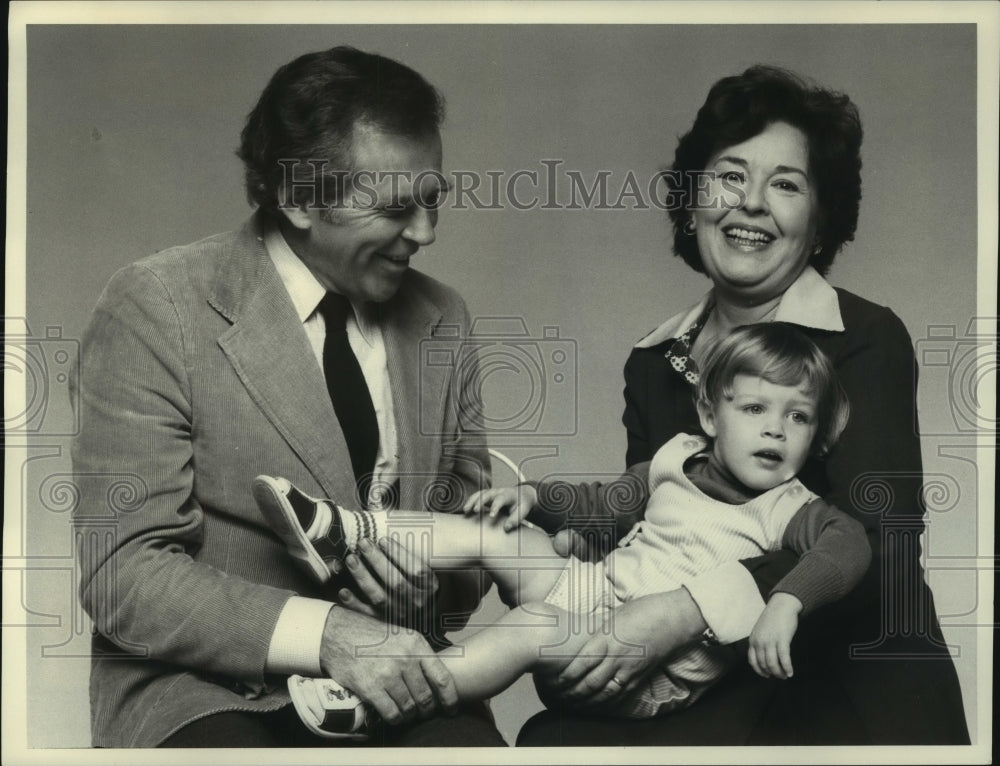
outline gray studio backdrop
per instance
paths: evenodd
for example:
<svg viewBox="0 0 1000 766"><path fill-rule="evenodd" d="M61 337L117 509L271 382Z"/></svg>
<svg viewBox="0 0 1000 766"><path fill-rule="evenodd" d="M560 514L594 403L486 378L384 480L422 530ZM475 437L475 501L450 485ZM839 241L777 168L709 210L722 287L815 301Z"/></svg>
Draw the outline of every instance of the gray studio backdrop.
<svg viewBox="0 0 1000 766"><path fill-rule="evenodd" d="M29 747L87 746L88 623L75 601L67 434L74 430L62 375L102 287L116 269L144 255L240 225L248 215L235 148L245 115L275 68L301 53L343 43L379 52L413 65L444 92L450 108L443 135L446 173L537 173L537 184L523 174L513 193L527 211L483 188L461 210L446 202L435 244L417 256L413 265L457 287L478 319L492 366L483 385L498 444L535 479L555 471L595 477L624 469L621 368L633 342L702 294L709 284L670 253L666 215L626 188L630 173L642 187L667 163L713 81L760 61L787 66L853 97L864 119L864 197L857 237L833 266L830 281L894 309L909 327L924 366L920 397L927 474L936 485L925 543L927 567L948 641L953 645L970 721L975 721L977 573L966 561L977 553L977 501L968 397L975 347L968 337L976 309L976 37L972 25L924 26L34 26L28 28L27 323L48 365L45 406L32 413L37 434L24 455L24 556L46 562L26 576ZM493 702L501 728L511 742L523 720L541 707L527 678ZM572 171L589 186L606 170L609 209L555 209L570 201ZM488 620L502 609L494 598L475 619Z"/></svg>

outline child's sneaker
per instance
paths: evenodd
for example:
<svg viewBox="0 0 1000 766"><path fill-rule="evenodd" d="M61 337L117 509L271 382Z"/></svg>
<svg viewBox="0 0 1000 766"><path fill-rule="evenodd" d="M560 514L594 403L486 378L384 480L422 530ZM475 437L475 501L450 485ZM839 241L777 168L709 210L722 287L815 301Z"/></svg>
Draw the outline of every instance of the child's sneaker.
<svg viewBox="0 0 1000 766"><path fill-rule="evenodd" d="M331 579L332 574L340 571L348 549L340 516L340 509L332 502L308 497L285 479L261 475L254 480L253 495L261 512L271 527L285 543L291 555L308 569L318 582L325 583Z"/></svg>
<svg viewBox="0 0 1000 766"><path fill-rule="evenodd" d="M363 741L369 739L371 727L378 718L359 697L329 678L308 678L293 674L288 679L288 688L295 708L300 718L311 732L325 738L344 739Z"/></svg>

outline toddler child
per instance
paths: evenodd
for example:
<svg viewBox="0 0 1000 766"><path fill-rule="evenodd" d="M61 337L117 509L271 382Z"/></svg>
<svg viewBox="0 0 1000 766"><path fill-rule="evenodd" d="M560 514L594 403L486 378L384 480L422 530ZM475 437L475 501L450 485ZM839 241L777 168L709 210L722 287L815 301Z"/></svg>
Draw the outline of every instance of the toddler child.
<svg viewBox="0 0 1000 766"><path fill-rule="evenodd" d="M490 520L427 512L349 511L329 501L309 498L284 479L258 476L254 489L258 506L295 558L322 583L341 570L343 560L364 538L384 544L387 537L416 532L427 535L427 544L411 546L431 569L481 567L491 575L505 603L513 607L499 621L440 654L463 700L485 699L505 689L525 672L562 668L598 630L614 632L614 609L627 601L683 587L689 579L724 563L787 547L801 555L798 565L774 588L751 635L749 661L759 675L791 676L790 644L801 613L842 597L858 583L870 563L871 551L862 525L809 492L795 477L810 454L823 455L832 448L847 421L849 406L829 361L810 340L789 324L767 323L738 328L706 357L697 392L697 408L704 435L679 434L658 450L649 467L649 497L644 517L603 561L592 563L558 556L545 532L520 525L538 497L533 487L484 490L471 497L465 508L480 512L507 509L506 529ZM690 705L733 665L730 648L699 643L676 652L644 678L610 681L626 689L608 713L628 717L650 717ZM296 708L309 729L324 736L364 737L368 707L333 680L290 677L289 688Z"/></svg>

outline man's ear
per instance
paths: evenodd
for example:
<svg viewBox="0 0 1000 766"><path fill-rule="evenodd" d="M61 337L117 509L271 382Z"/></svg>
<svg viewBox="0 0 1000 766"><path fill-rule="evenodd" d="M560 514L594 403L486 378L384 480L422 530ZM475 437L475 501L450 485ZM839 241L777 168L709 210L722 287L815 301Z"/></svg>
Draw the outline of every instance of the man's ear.
<svg viewBox="0 0 1000 766"><path fill-rule="evenodd" d="M715 423L714 412L712 406L707 402L699 399L696 403L698 413L701 427L704 433L711 438L715 438L717 433Z"/></svg>
<svg viewBox="0 0 1000 766"><path fill-rule="evenodd" d="M312 220L305 206L299 205L295 205L291 199L283 199L289 195L284 194L284 189L279 191L279 204L278 211L297 229L304 231L312 228Z"/></svg>

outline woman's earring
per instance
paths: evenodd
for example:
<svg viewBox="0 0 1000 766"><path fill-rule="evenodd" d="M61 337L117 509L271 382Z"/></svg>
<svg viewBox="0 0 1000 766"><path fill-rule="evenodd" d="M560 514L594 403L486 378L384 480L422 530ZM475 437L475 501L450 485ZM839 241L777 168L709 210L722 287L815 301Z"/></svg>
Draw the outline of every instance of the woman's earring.
<svg viewBox="0 0 1000 766"><path fill-rule="evenodd" d="M823 248L822 243L817 242L814 246L811 254L813 257L818 256L822 252Z"/></svg>
<svg viewBox="0 0 1000 766"><path fill-rule="evenodd" d="M693 219L688 219L684 224L682 228L683 233L688 236L693 236L696 231L696 227Z"/></svg>

